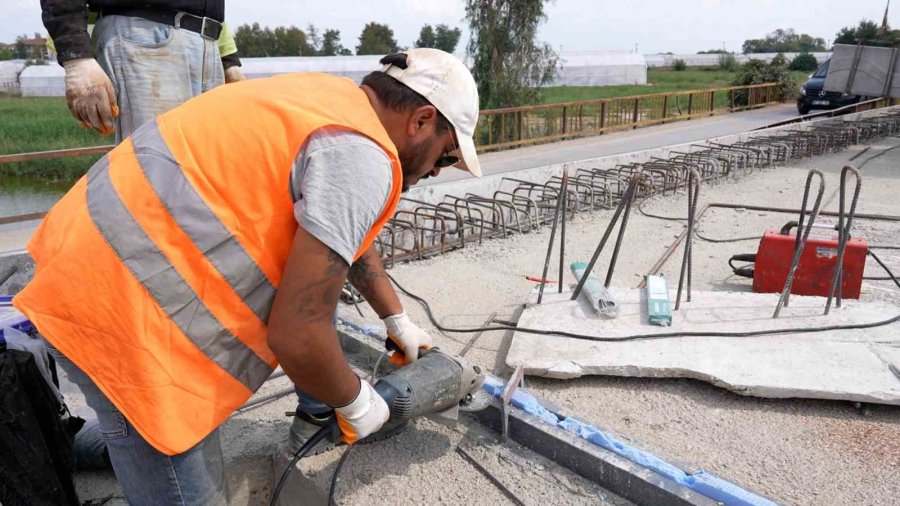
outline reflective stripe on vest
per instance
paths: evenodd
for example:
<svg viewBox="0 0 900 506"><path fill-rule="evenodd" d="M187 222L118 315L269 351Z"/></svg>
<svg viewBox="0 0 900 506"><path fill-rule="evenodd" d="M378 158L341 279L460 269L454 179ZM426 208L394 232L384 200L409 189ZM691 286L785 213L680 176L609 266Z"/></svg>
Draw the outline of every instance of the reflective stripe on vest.
<svg viewBox="0 0 900 506"><path fill-rule="evenodd" d="M246 304L261 321L266 322L275 296L275 289L253 259L209 208L184 175L178 163L161 136L157 124L155 120L146 128L140 129L132 137L135 153L142 170L163 205L182 229Z"/></svg>
<svg viewBox="0 0 900 506"><path fill-rule="evenodd" d="M87 194L88 211L95 225L117 255L156 302L187 337L207 356L250 390L254 391L265 382L272 371L271 367L218 321L134 218L113 187L110 179L108 158L104 157L88 173ZM175 171L180 172L176 164Z"/></svg>

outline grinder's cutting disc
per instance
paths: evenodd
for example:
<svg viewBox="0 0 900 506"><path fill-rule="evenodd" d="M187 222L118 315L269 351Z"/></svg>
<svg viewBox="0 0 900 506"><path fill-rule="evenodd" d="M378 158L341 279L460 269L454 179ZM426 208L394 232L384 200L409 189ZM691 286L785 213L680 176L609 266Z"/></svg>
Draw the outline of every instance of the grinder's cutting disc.
<svg viewBox="0 0 900 506"><path fill-rule="evenodd" d="M459 410L463 412L476 412L485 409L490 403L493 396L482 388L479 388L466 397L466 398L459 406Z"/></svg>

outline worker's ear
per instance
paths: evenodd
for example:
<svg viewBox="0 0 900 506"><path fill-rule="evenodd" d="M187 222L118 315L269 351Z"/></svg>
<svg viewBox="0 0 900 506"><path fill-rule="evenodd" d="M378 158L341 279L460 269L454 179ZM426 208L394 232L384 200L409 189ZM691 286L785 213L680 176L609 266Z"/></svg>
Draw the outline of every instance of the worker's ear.
<svg viewBox="0 0 900 506"><path fill-rule="evenodd" d="M430 138L435 134L438 116L437 109L432 105L425 105L415 109L410 116L407 128L407 133L413 142L419 142Z"/></svg>

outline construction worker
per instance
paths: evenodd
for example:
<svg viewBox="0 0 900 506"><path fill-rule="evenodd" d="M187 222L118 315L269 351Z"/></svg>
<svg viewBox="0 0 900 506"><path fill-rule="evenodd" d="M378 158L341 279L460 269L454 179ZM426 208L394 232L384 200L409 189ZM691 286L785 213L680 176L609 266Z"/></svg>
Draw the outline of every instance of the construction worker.
<svg viewBox="0 0 900 506"><path fill-rule="evenodd" d="M347 444L373 437L388 418L388 407L371 385L355 375L344 358L332 321L337 302L348 277L387 324L389 337L398 347L394 360L406 364L431 343L429 335L408 318L383 269L373 241L393 214L403 190L453 164L481 176L473 138L479 111L474 78L458 59L437 49L414 49L382 58L382 69L367 76L360 87L348 79L320 74L290 74L222 86L189 101L137 129L133 135L101 159L49 212L28 246L36 264L34 279L12 301L64 357L60 364L83 390L88 404L98 412L114 469L131 504L217 504L225 502L224 470L217 428L264 383L278 363L301 390L331 407Z"/></svg>
<svg viewBox="0 0 900 506"><path fill-rule="evenodd" d="M224 0L158 0L151 3L139 0L41 0L43 22L55 47L59 64L64 67L67 104L73 117L84 125L106 135L114 132L117 144L130 135L136 128L160 114L218 85L243 79L236 47L232 35L224 24ZM88 23L95 23L92 34L88 35Z"/></svg>
<svg viewBox="0 0 900 506"><path fill-rule="evenodd" d="M224 21L224 0L161 0L148 7L146 1L120 0L41 0L43 22L49 33L48 45L56 52L59 64L64 67L67 104L72 116L86 127L92 128L105 135L115 132L116 145L130 135L137 127L198 94L221 84L243 79L236 44ZM75 447L79 468L108 467L108 453L95 419L87 417L86 423L76 436Z"/></svg>

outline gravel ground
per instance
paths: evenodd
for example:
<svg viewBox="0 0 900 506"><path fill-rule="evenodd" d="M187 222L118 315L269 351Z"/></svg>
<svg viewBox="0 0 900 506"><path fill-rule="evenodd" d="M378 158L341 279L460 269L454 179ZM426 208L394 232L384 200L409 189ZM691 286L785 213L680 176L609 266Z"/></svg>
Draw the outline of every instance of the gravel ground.
<svg viewBox="0 0 900 506"><path fill-rule="evenodd" d="M785 504L896 504L900 491L900 407L794 399L774 400L743 397L697 381L591 377L568 381L528 378L528 388L580 417L612 431L661 456L707 470ZM500 318L514 318L532 285L523 276L540 276L550 230L546 227L538 232L494 240L440 257L395 267L391 273L407 288L429 300L444 326L480 325L495 310ZM826 174L825 209L836 210L839 169L864 146L855 146L851 150L811 159L787 168L767 169L740 179L701 188L701 202L723 202L798 208L807 171L815 167ZM633 214L615 272L614 285L633 286L683 229L682 224ZM756 251L757 240L722 244L697 242L694 249L694 288L717 290L749 290L750 280L732 276L725 260L733 253ZM900 214L895 195L900 191L900 152L895 150L866 163L858 213ZM699 226L704 236L718 239L761 235L766 228L778 228L795 215L713 209ZM568 223L566 261L588 259L611 215L609 211L578 215ZM485 333L467 357L501 375L510 374L504 362L509 334ZM900 244L900 225L860 220L855 232L878 244ZM653 198L643 207L648 213L670 216L685 215L684 195ZM884 300L900 305L900 291L884 280L865 283L862 300ZM438 344L452 351L459 350L469 335L433 333ZM900 139L881 140L854 163L859 164L888 147L900 145ZM417 322L427 326L427 318L415 302L406 299L405 306ZM884 260L900 272L900 251L878 250ZM680 250L662 270L671 279L676 279ZM871 260L866 275L884 275ZM375 482L364 486L387 490L392 484ZM566 271L567 282L574 281Z"/></svg>

